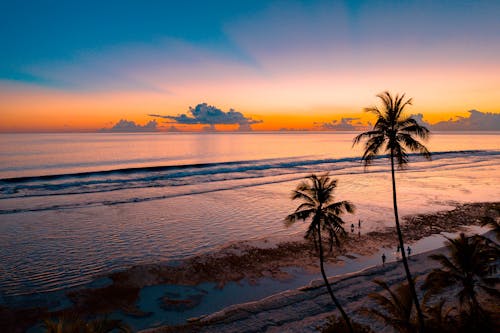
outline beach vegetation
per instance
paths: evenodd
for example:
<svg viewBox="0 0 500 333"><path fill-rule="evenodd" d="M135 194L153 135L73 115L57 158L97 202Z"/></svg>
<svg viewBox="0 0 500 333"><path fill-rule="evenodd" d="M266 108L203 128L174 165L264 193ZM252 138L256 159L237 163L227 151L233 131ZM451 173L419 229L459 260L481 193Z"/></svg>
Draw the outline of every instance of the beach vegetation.
<svg viewBox="0 0 500 333"><path fill-rule="evenodd" d="M415 152L427 159L431 159L431 154L428 150L418 139L426 140L429 135L429 130L425 127L419 124L415 119L410 116L406 116L403 114L405 107L412 104L412 98L405 99L405 94L392 96L389 92L386 91L376 96L382 100L382 108L376 106L365 108L366 112L373 113L376 117L376 121L372 129L366 132L360 134L353 139L353 146L364 141L364 152L362 158L365 168L372 164L379 154L385 153L389 158L391 167L393 203L396 228L400 248L405 249L404 242L399 220L397 201L395 170L405 168L409 161L409 152ZM418 298L405 251L401 251L402 259L408 283L417 313L419 324L419 332L424 333L424 318Z"/></svg>
<svg viewBox="0 0 500 333"><path fill-rule="evenodd" d="M349 319L341 304L335 296L326 275L324 267L324 258L323 239L326 238L329 244L330 252L333 248L334 241L339 247L341 237L346 236L346 232L344 228L344 222L341 217L344 213L354 213L354 205L348 201L335 201L334 192L337 186L337 180L330 178L329 174L320 175L312 174L298 184L291 196L291 200L300 200L301 202L294 212L285 218L285 224L288 226L294 223L298 220L306 220L310 219L310 223L305 234L305 238L312 240L319 253L320 267L321 273L328 291L333 302L341 314L350 332L352 333L353 329Z"/></svg>
<svg viewBox="0 0 500 333"><path fill-rule="evenodd" d="M367 315L380 321L385 325L393 328L395 332L402 333L413 333L418 332L419 326L412 297L411 292L406 281L391 287L385 282L380 280L373 281L382 288L382 293L373 293L368 296L375 301L376 306L364 307L359 310L360 313ZM430 305L423 302L422 307L425 320L425 333L466 333L475 332L477 331L472 329L467 317L453 315L456 309L455 305L446 307L446 300L442 298ZM482 329L476 332L488 333L492 332L491 326L482 325Z"/></svg>
<svg viewBox="0 0 500 333"><path fill-rule="evenodd" d="M321 333L346 333L350 332L348 327L346 325L345 321L337 316L333 315L327 318L327 322L321 327L318 328ZM369 326L359 323L355 321L351 320L352 329L354 333L375 333Z"/></svg>
<svg viewBox="0 0 500 333"><path fill-rule="evenodd" d="M51 319L45 319L43 323L45 329L45 333L104 333L117 332L128 333L133 331L129 327L120 320L110 319L106 317L93 319L94 320L87 321L78 316L64 316L55 320Z"/></svg>
<svg viewBox="0 0 500 333"><path fill-rule="evenodd" d="M488 313L479 300L478 294L482 293L500 301L500 293L496 287L500 280L491 270L498 258L498 250L486 243L482 237L468 236L462 233L455 239L448 238L446 245L449 255L439 254L434 254L429 257L440 263L441 267L435 269L429 273L422 287L426 292L425 298L428 299L435 295L445 292L451 288L456 288L453 300L458 302L461 321L469 330L477 330L486 331L490 321Z"/></svg>
<svg viewBox="0 0 500 333"><path fill-rule="evenodd" d="M376 280L373 282L383 289L388 296L380 293L373 293L368 296L380 307L362 308L361 312L366 313L373 317L380 320L385 324L394 328L397 332L404 333L415 333L417 328L412 295L407 282L400 283L391 289L387 283L381 280Z"/></svg>
<svg viewBox="0 0 500 333"><path fill-rule="evenodd" d="M489 216L484 216L481 220L482 224L480 225L489 227L493 232L497 241L500 241L500 224L498 220L493 218Z"/></svg>

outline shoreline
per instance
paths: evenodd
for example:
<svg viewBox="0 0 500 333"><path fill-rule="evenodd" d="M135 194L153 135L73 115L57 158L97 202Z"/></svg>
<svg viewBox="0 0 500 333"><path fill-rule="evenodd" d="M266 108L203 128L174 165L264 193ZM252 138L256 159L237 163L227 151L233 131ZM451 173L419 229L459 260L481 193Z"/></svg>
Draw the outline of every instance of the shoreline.
<svg viewBox="0 0 500 333"><path fill-rule="evenodd" d="M260 279L265 278L281 281L291 278L291 274L286 268L298 267L309 273L319 273L317 256L311 244L304 240L276 243L263 241L250 241L231 244L216 251L200 255L181 261L175 266L162 263L137 266L107 275L112 284L101 287L71 290L66 293L73 306L53 312L46 308L19 309L15 310L0 306L0 320L6 318L13 322L16 317L25 318L32 325L48 315L55 316L78 314L82 316L91 316L121 312L126 316L132 316L136 318L147 317L150 313L145 312L137 306L141 290L146 287L165 285L194 286L207 282L215 284L216 288L223 289L227 283L246 281L251 285L258 283ZM405 243L410 244L420 239L444 232L456 232L467 226L480 225L480 216L489 215L497 218L500 214L500 202L460 204L448 211L403 217L402 231L405 236ZM396 248L395 227L388 227L382 230L372 231L363 235L349 234L340 249L336 248L326 258L327 265L343 262L342 257L351 258L373 254L383 248ZM179 311L196 305L197 299L179 299L174 295L160 295L165 308ZM32 311L31 315L22 317L28 309Z"/></svg>
<svg viewBox="0 0 500 333"><path fill-rule="evenodd" d="M190 318L185 325L155 327L138 331L142 333L206 332L214 333L263 332L292 332L301 333L308 332L312 333L325 324L330 315L339 315L331 301L322 279L317 279L301 287L280 292L255 301L246 302L226 307L221 310L195 318ZM407 280L400 260L394 260L386 263L375 265L353 272L336 275L328 278L336 295L343 303L344 309L355 322L371 327L376 332L387 332L387 326L380 322L374 321L372 317L366 315L361 309L372 306L378 306L368 298L369 294L384 291L372 281L381 278L391 287ZM420 287L424 281L424 277L434 268L440 267L439 263L428 259L431 254L447 254L446 247L441 247L416 254L409 258L413 276L417 278L417 292L421 298L423 293ZM498 307L490 297L485 297L481 300L491 309L498 311ZM489 231L485 234L494 237L493 231ZM447 294L451 299L456 295Z"/></svg>

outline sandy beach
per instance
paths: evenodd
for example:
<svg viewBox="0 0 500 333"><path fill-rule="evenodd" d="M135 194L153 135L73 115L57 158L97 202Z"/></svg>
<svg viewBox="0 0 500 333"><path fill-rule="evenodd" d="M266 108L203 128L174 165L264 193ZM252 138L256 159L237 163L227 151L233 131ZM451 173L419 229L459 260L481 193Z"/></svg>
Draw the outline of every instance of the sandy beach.
<svg viewBox="0 0 500 333"><path fill-rule="evenodd" d="M231 306L211 314L190 320L189 324L177 327L165 327L141 331L145 333L197 332L230 332L234 333L267 332L317 332L319 327L323 326L326 322L327 317L337 314L322 280L315 280L303 287L276 294L257 301ZM387 327L360 311L364 307L376 307L375 303L368 297L369 294L383 291L381 287L372 282L375 279L381 279L391 286L404 282L406 278L402 264L398 260L384 264L371 267L360 271L329 278L334 292L343 303L345 309L353 321L369 326L376 332L394 332L391 327ZM429 254L447 254L446 248L441 248L411 256L410 261L412 273L417 280L417 285L419 296L423 296L420 288L426 275L435 268L439 267L438 263L428 259ZM490 308L498 313L500 307L488 300Z"/></svg>
<svg viewBox="0 0 500 333"><path fill-rule="evenodd" d="M164 286L190 286L195 288L203 284L222 291L228 283L243 283L258 290L258 284L264 281L285 281L294 279L294 275L304 274L305 278L318 276L318 258L311 244L300 238L292 241L276 243L270 240L235 243L216 251L187 259L174 265L161 263L149 265L136 266L107 276L108 283L101 287L72 290L66 293L71 302L70 306L52 312L47 308L17 309L0 308L1 324L10 331L23 331L44 317L77 314L81 316L110 315L119 314L120 318L133 318L139 322L150 317L152 313L143 310L140 304L144 304L144 289ZM441 232L453 233L472 226L479 226L482 216L490 216L497 219L500 215L500 202L490 203L475 203L458 205L454 210L404 217L403 231L407 244L418 244L418 240L424 241ZM301 317L306 317L300 325L311 330L324 320L331 310L325 290L317 286L322 282L313 282L309 287L269 297L261 301L242 305L243 309L250 307L278 318L296 310L286 310L286 306L295 306L293 299L297 297L307 304L310 297L317 299L319 303L307 305L312 309L299 310ZM341 248L334 248L327 258L327 264L330 269L341 267L351 259L371 257L378 261L379 251L386 249L388 254L396 248L396 239L394 227L367 233L350 233L343 242ZM377 289L369 282L376 277L383 277L394 283L403 280L400 264L392 263L383 268L371 268L356 275L341 278L342 282L335 287L341 289L342 298L350 300L349 310L353 311L367 294ZM233 332L236 326L241 326L241 331L245 331L244 327L259 325L233 319L258 311L241 310L238 304L220 312L204 317L198 323L209 324L207 330ZM164 290L162 294L152 293L153 301L158 302L163 310L181 314L185 311L195 308L201 303L205 292L183 296L174 290L169 292ZM433 267L425 260L426 255L412 256L412 268L418 276L425 274ZM296 319L290 318L266 327L272 332L272 327L283 325L297 326ZM280 316L271 314L270 308L282 308ZM219 327L220 321L233 323L223 328ZM425 250L427 246L425 242L418 248ZM363 289L351 293L348 288ZM16 319L21 317L25 318L21 325ZM371 266L368 261L362 267ZM267 295L273 294L272 289Z"/></svg>

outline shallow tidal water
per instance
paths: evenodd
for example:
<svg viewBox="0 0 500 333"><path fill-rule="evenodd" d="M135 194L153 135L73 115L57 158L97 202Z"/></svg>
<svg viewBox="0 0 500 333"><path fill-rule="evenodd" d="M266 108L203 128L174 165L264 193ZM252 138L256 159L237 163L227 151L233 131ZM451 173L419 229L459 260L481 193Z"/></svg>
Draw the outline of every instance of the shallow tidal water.
<svg viewBox="0 0 500 333"><path fill-rule="evenodd" d="M357 207L355 215L345 217L347 226L361 219L366 232L392 224L392 204L390 176L386 159L379 159L366 173L359 162L359 149L350 149L354 133L278 133L272 134L144 134L137 135L91 134L38 134L28 138L18 135L1 135L0 148L0 304L15 304L26 300L22 295L33 296L83 285L107 273L137 264L177 260L216 249L232 242L269 237L285 239L302 232L306 226L301 222L287 229L281 221L297 206L289 198L289 193L303 177L313 172L328 172L339 181L338 200L351 200ZM400 216L451 208L455 203L481 201L497 201L500 193L497 185L500 168L500 134L435 134L428 143L430 149L436 153L432 162L413 157L409 168L397 175Z"/></svg>

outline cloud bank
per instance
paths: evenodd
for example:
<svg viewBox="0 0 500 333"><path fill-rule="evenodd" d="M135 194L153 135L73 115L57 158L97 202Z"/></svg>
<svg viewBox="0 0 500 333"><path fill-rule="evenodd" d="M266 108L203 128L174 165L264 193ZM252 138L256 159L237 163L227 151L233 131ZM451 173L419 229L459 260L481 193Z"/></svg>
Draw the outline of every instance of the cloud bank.
<svg viewBox="0 0 500 333"><path fill-rule="evenodd" d="M469 117L463 117L457 116L446 121L442 121L434 124L430 124L424 120L422 114L411 115L418 123L425 126L434 131L500 131L500 113L485 113L474 109L469 111Z"/></svg>
<svg viewBox="0 0 500 333"><path fill-rule="evenodd" d="M469 117L458 117L458 119L439 122L431 126L433 130L442 131L500 131L500 114L490 113L484 113L477 110L469 110Z"/></svg>
<svg viewBox="0 0 500 333"><path fill-rule="evenodd" d="M157 124L156 120L149 121L146 125L137 125L134 121L130 121L123 119L119 120L114 126L108 129L101 129L101 131L106 132L154 132L158 131Z"/></svg>
<svg viewBox="0 0 500 333"><path fill-rule="evenodd" d="M255 120L245 116L241 113L231 109L227 112L225 112L214 106L209 105L206 103L202 103L193 108L189 107L188 113L175 116L154 114L149 114L149 116L172 120L171 121L178 124L191 125L199 124L208 125L204 130L215 130L215 125L239 125L239 130L244 131L248 131L252 130L251 125L264 122L261 120Z"/></svg>
<svg viewBox="0 0 500 333"><path fill-rule="evenodd" d="M468 111L470 116L466 117L456 116L446 121L442 121L432 124L426 121L423 114L412 114L411 117L417 121L417 123L428 128L433 131L500 131L500 113L485 113L474 109ZM330 122L315 122L316 129L326 131L355 131L366 130L372 127L371 122L364 123L358 118L346 118L344 117L339 120L333 120Z"/></svg>
<svg viewBox="0 0 500 333"><path fill-rule="evenodd" d="M320 130L331 131L353 131L365 129L367 127L360 120L360 118L344 118L344 117L339 120L341 121L335 120L330 121L332 122L314 123Z"/></svg>

